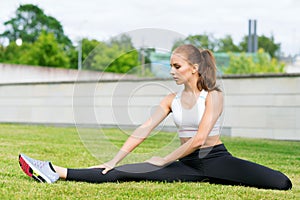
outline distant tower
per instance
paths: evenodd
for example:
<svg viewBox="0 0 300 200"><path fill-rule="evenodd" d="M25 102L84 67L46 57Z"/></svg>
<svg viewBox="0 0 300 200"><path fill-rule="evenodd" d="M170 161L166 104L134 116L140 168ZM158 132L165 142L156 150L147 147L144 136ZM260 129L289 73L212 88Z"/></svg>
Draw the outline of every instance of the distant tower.
<svg viewBox="0 0 300 200"><path fill-rule="evenodd" d="M248 53L253 53L257 52L258 47L257 30L257 21L255 20L249 20L248 27ZM252 33L252 29L253 27L253 31Z"/></svg>

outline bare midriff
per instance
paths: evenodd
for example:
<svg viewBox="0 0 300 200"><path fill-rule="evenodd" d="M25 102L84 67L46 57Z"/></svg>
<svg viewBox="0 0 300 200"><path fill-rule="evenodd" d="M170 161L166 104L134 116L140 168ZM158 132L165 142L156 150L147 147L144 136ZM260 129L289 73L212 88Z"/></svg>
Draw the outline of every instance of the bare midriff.
<svg viewBox="0 0 300 200"><path fill-rule="evenodd" d="M220 144L222 144L222 141L220 139L220 135L215 135L217 136L208 136L208 137L204 145L203 145L199 148L204 148L214 146ZM181 144L183 144L189 140L191 138L189 137L184 137L180 138L180 140Z"/></svg>

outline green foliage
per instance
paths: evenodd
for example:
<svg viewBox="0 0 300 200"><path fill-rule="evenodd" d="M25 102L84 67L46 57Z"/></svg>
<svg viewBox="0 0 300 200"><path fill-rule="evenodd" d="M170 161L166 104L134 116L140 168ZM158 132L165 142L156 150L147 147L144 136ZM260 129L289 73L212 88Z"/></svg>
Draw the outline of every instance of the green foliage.
<svg viewBox="0 0 300 200"><path fill-rule="evenodd" d="M0 43L0 64L2 62L3 63L5 59L4 58L5 54L5 50L6 48L2 45Z"/></svg>
<svg viewBox="0 0 300 200"><path fill-rule="evenodd" d="M23 42L21 46L17 46L15 42L11 42L8 46L1 48L0 62L14 64L18 64L35 65L39 66L60 67L69 68L70 62L66 52L63 47L63 45L59 44L53 34L49 33L43 32L35 42L31 43Z"/></svg>
<svg viewBox="0 0 300 200"><path fill-rule="evenodd" d="M231 53L229 53L230 59L229 66L222 69L224 74L244 74L265 73L280 73L284 72L284 63L278 62L278 60L274 58L270 58L267 53L265 53L263 49L259 49L259 51L255 54L247 55L246 53L242 53L238 55Z"/></svg>
<svg viewBox="0 0 300 200"><path fill-rule="evenodd" d="M125 52L112 62L105 70L107 72L126 73L138 73L140 68L138 60L138 51L136 50L131 50L133 51Z"/></svg>
<svg viewBox="0 0 300 200"><path fill-rule="evenodd" d="M199 48L204 49L209 49L213 51L214 51L217 46L217 41L212 34L208 34L204 33L205 34L195 35L190 35L186 38L182 40L177 40L174 44L172 48L173 51L176 47L177 47L183 44L191 44Z"/></svg>
<svg viewBox="0 0 300 200"><path fill-rule="evenodd" d="M216 39L212 34L205 34L205 33L201 35L190 35L186 38L182 40L179 40L175 42L172 49L174 49L180 45L185 44L192 44L199 48L206 49L210 49L211 51L218 52L247 52L248 48L248 36L245 36L242 41L238 45L234 44L232 37L229 35L227 35L223 38ZM275 43L273 35L270 38L263 35L262 36L258 36L258 47L263 49L273 58L277 56L279 52L280 48L280 43Z"/></svg>
<svg viewBox="0 0 300 200"><path fill-rule="evenodd" d="M67 52L67 56L69 57L70 61L70 68L78 69L78 61L79 51L78 53L80 46L81 46L82 58L82 62L84 62L84 65L87 66L91 66L91 59L86 59L93 50L98 46L100 42L94 39L90 40L87 38L83 38L79 41L78 42L78 46L76 47L71 47ZM80 44L81 42L81 45Z"/></svg>
<svg viewBox="0 0 300 200"><path fill-rule="evenodd" d="M247 37L244 37L244 39L239 45L235 45L231 36L229 35L225 36L224 38L216 39L211 35L204 34L202 35L191 35L183 40L179 40L174 44L173 49L182 44L192 44L200 48L209 49L217 52L216 57L218 64L223 63L230 63L229 66L219 66L222 70L224 74L238 74L261 73L280 73L284 72L284 63L279 62L274 56L279 49L281 44L275 44L273 36L269 38L265 36L258 36L258 43L259 47L261 47L257 53L253 55L254 54L241 53L247 51ZM227 55L223 55L222 52L228 53L230 62L228 59ZM262 49L266 47L266 50Z"/></svg>
<svg viewBox="0 0 300 200"><path fill-rule="evenodd" d="M10 41L8 46L2 46L0 43L0 62L6 63L36 65L69 68L77 68L78 64L78 49L75 48L70 40L64 33L61 23L53 17L46 15L42 9L35 5L28 4L18 6L14 17L4 23L5 31L0 36L1 37ZM152 75L148 64L143 70L142 65L151 63L150 57L152 52L156 49L134 49L130 36L122 35L120 37L116 37L107 42L94 40L90 40L86 38L82 39L82 51L83 69L120 73L137 73L143 75ZM230 54L231 66L225 70L225 73L253 73L276 72L283 72L284 65L275 59L269 59L258 52L255 59L249 58L246 54L242 54L239 59L234 54ZM235 45L231 36L227 35L223 38L217 39L211 34L204 33L204 34L189 35L186 39L179 40L174 43L173 49L182 44L192 44L200 48L209 49L217 53L228 52L238 52L247 51L247 35L239 45ZM280 48L280 44L275 43L273 35L269 38L263 35L258 37L258 46L266 51L273 58L279 53ZM20 37L24 43L20 46L16 46L15 42ZM227 62L228 58L223 58L220 53L219 60Z"/></svg>
<svg viewBox="0 0 300 200"><path fill-rule="evenodd" d="M225 37L218 40L217 51L215 52L240 52L241 50L239 46L235 45L231 36L230 35L226 35Z"/></svg>
<svg viewBox="0 0 300 200"><path fill-rule="evenodd" d="M20 46L16 45L16 43L15 42L11 42L8 46L4 47L2 45L0 57L0 62L14 64L26 64L24 63L23 63L22 58L24 55L25 57L24 52L28 51L29 48L30 50L32 46L33 45L25 42Z"/></svg>
<svg viewBox="0 0 300 200"><path fill-rule="evenodd" d="M78 67L78 49L77 51L76 47L73 47L69 48L66 52L65 50L66 55L69 59L69 64L70 68L75 69L79 68Z"/></svg>
<svg viewBox="0 0 300 200"><path fill-rule="evenodd" d="M290 178L293 184L293 189L288 191L281 191L260 189L249 187L211 184L203 182L177 182L171 183L147 181L135 182L128 182L95 184L69 181L59 181L53 184L43 184L35 182L24 174L18 164L18 154L23 153L41 160L49 160L56 165L72 168L76 168L87 167L99 164L106 161L99 161L89 152L83 144L75 128L70 128L39 126L13 125L0 124L0 154L1 158L0 167L0 198L3 199L299 199L300 191L300 173L299 169L300 163L300 142L282 141L255 139L235 138L221 137L227 148L234 156L252 161L283 172ZM154 151L158 147L164 147L166 142L174 137L175 133L160 132L147 140L138 148L140 152ZM119 147L126 137L119 137L119 135L124 133L118 129L105 129L105 134L109 136L112 143Z"/></svg>
<svg viewBox="0 0 300 200"><path fill-rule="evenodd" d="M260 36L258 36L258 48L261 48L265 50L265 52L269 53L269 55L273 58L278 57L280 49L280 43L275 43L275 40L273 35L270 37L268 37L264 35ZM245 36L242 41L241 41L239 45L241 49L241 50L246 52L248 48L248 36Z"/></svg>
<svg viewBox="0 0 300 200"><path fill-rule="evenodd" d="M90 53L91 52L100 44L100 42L94 39L90 40L86 38L85 38L81 40L82 48L82 59L85 60L88 56Z"/></svg>
<svg viewBox="0 0 300 200"><path fill-rule="evenodd" d="M134 48L132 43L131 38L125 35L123 35L118 38L113 38L108 42L99 42L97 47L91 52L84 62L84 69L89 69L103 71L107 72L124 73L136 73L140 68L139 55L138 51Z"/></svg>
<svg viewBox="0 0 300 200"><path fill-rule="evenodd" d="M234 44L232 37L230 35L226 35L224 38L216 39L212 34L208 34L204 33L205 34L197 35L190 35L186 38L182 40L179 40L175 42L172 48L173 50L177 47L183 44L191 44L199 48L200 49L210 49L211 51L218 52L239 52L241 51L241 47Z"/></svg>
<svg viewBox="0 0 300 200"><path fill-rule="evenodd" d="M8 46L1 48L0 59L1 62L16 64L22 64L48 66L70 68L70 55L74 54L72 43L70 39L64 34L63 28L59 21L52 17L44 14L43 10L36 6L31 4L26 4L24 5L20 5L16 11L16 16L4 23L6 29L0 36L1 38L6 38L10 41ZM19 38L21 38L23 42L21 46L16 46L15 41Z"/></svg>
<svg viewBox="0 0 300 200"><path fill-rule="evenodd" d="M30 49L24 52L20 59L20 63L31 65L47 66L58 67L63 67L68 68L69 66L69 60L62 46L57 42L55 37L54 34L50 33L43 32L37 40L37 41L32 44Z"/></svg>
<svg viewBox="0 0 300 200"><path fill-rule="evenodd" d="M16 41L16 39L21 38L23 42L32 43L36 41L42 32L53 33L58 42L66 46L70 47L72 44L71 40L64 34L63 28L59 21L52 17L44 14L43 10L36 6L31 4L26 4L24 5L20 5L16 11L16 16L5 22L6 29L0 36L1 37L9 39L10 42Z"/></svg>

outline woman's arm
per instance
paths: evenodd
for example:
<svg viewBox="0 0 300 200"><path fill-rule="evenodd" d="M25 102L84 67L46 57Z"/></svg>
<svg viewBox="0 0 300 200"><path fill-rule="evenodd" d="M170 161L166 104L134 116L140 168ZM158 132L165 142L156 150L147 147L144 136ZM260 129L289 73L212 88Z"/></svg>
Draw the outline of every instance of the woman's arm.
<svg viewBox="0 0 300 200"><path fill-rule="evenodd" d="M155 165L162 166L172 162L185 156L193 152L197 149L198 149L203 145L204 145L209 134L222 112L223 108L223 97L221 92L213 91L208 93L206 100L206 107L201 121L199 124L198 130L197 134L190 139L185 143L168 155L163 158L159 157L153 157L146 162L148 162Z"/></svg>
<svg viewBox="0 0 300 200"><path fill-rule="evenodd" d="M123 145L119 152L118 152L112 160L108 162L98 166L93 167L104 168L103 172L101 173L105 174L106 173L113 168L123 159L131 152L148 137L151 132L171 111L171 105L172 101L175 96L175 94L170 94L163 99L158 107L148 120L136 129L129 137Z"/></svg>

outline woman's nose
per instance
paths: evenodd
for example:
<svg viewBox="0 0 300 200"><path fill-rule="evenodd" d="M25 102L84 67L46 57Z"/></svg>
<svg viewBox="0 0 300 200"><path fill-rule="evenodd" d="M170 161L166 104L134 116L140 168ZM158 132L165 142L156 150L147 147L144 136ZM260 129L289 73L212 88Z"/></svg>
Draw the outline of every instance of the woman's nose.
<svg viewBox="0 0 300 200"><path fill-rule="evenodd" d="M173 75L174 75L174 70L172 66L170 69L170 74Z"/></svg>

